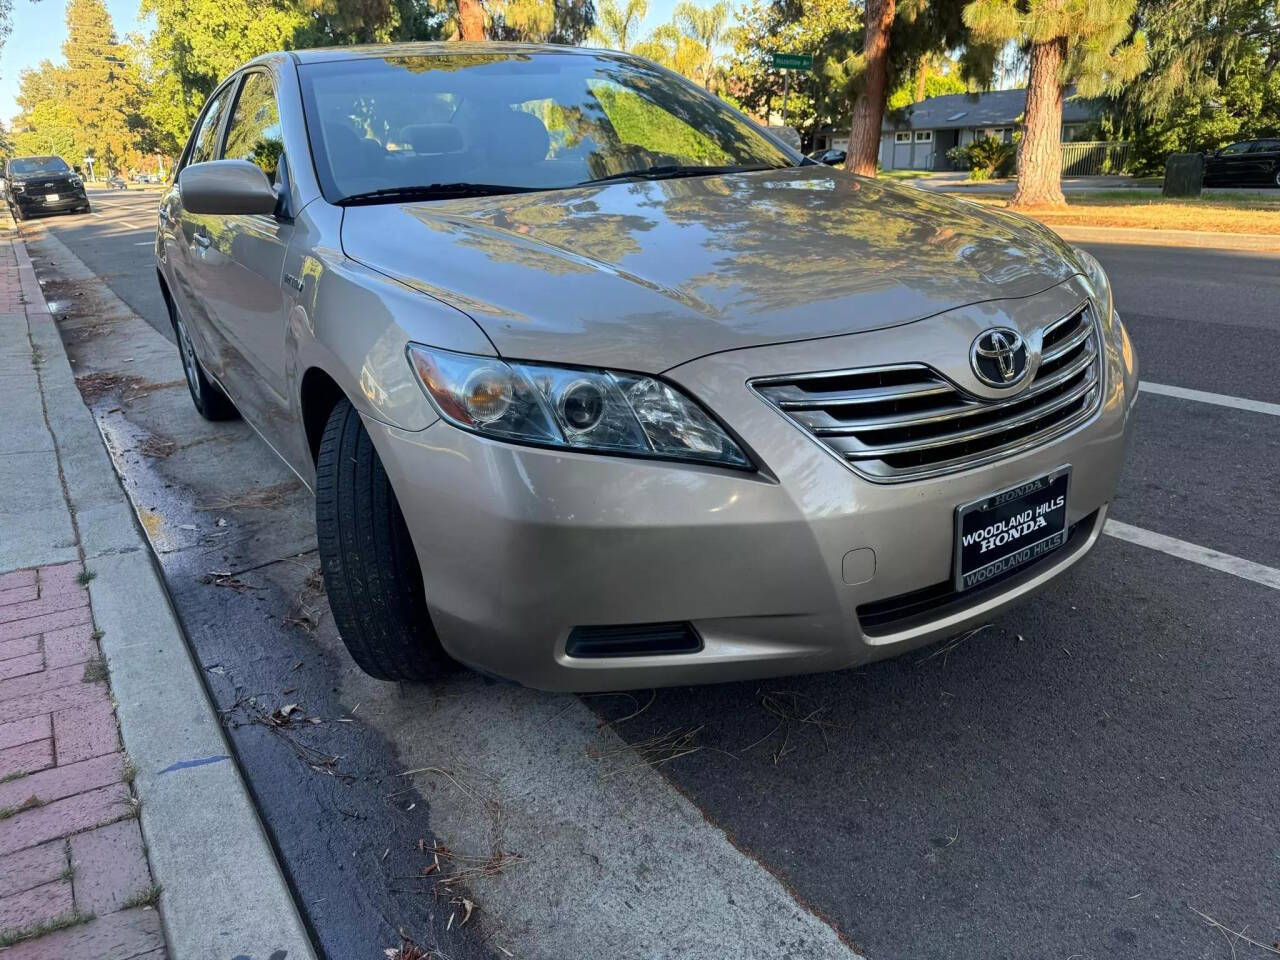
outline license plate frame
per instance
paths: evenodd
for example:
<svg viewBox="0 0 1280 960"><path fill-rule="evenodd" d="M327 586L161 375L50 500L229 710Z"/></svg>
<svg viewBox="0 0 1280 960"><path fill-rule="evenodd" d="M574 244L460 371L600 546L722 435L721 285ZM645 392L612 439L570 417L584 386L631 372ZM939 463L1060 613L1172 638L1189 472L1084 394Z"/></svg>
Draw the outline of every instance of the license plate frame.
<svg viewBox="0 0 1280 960"><path fill-rule="evenodd" d="M1066 514L1072 467L1065 463L1051 472L956 507L954 518L953 583L956 593L965 593L996 577L1017 569L1061 547L1067 540ZM1004 540L981 549L986 540L995 541ZM1011 521L1030 512L1030 516L1017 522ZM990 537L976 537L981 532L991 532Z"/></svg>

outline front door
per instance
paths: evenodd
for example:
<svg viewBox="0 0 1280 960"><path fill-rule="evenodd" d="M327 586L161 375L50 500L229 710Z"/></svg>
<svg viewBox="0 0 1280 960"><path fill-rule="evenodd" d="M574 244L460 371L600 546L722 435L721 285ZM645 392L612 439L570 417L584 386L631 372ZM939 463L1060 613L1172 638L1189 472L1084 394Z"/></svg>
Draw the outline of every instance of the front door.
<svg viewBox="0 0 1280 960"><path fill-rule="evenodd" d="M211 273L210 229L219 219L211 215L194 214L182 207L176 177L174 183L160 204L159 211L165 258L170 261L171 294L175 303L178 323L182 323L204 366L217 378L222 378L223 352L220 338L213 332L209 298L217 287L216 279ZM216 158L220 132L236 85L229 82L210 99L199 121L183 166L210 161Z"/></svg>
<svg viewBox="0 0 1280 960"><path fill-rule="evenodd" d="M258 165L284 196L275 214L221 216L212 229L211 246L217 253L219 287L212 300L213 323L227 348L227 364L223 375L231 395L244 399L241 412L272 442L286 409L285 332L291 301L283 284L283 265L294 228L287 209L286 168L277 99L269 73L257 70L246 73L228 119L220 159L245 159Z"/></svg>

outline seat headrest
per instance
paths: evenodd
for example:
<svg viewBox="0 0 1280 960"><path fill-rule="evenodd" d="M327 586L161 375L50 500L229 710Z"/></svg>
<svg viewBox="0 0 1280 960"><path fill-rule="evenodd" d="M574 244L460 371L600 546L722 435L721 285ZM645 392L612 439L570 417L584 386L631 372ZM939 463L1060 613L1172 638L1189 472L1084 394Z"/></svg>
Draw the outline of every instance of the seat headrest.
<svg viewBox="0 0 1280 960"><path fill-rule="evenodd" d="M490 147L504 164L516 165L537 163L546 159L550 146L550 139L547 129L540 119L532 114L521 110L500 111L488 132L488 140Z"/></svg>
<svg viewBox="0 0 1280 960"><path fill-rule="evenodd" d="M456 153L461 152L464 148L462 137L458 127L448 123L422 123L405 126L401 131L401 140L410 144L416 154L422 155Z"/></svg>

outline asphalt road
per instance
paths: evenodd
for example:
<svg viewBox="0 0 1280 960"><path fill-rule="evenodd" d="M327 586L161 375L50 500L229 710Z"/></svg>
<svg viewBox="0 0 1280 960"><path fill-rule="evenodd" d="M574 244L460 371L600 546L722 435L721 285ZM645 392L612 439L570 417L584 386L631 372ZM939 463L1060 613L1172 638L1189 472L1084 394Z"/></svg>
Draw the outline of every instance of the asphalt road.
<svg viewBox="0 0 1280 960"><path fill-rule="evenodd" d="M744 890L758 862L803 908L788 923L821 916L870 958L1233 958L1267 954L1207 924L1200 913L1267 945L1280 938L1280 719L1275 692L1280 603L1275 589L1106 536L1094 554L1046 592L963 642L856 670L766 683L677 689L585 701L635 747L688 731L696 749L657 768L743 858L664 927L675 938L692 913L714 913ZM328 957L378 957L401 925L455 957L517 955L594 956L588 948L556 950L552 927L578 932L616 920L599 906L616 852L587 830L595 797L536 736L577 703L463 677L434 688L391 689L360 677L345 657L307 580L315 566L309 498L243 425L207 425L190 414L167 343L128 327L41 235L57 237L132 310L168 337L149 252L154 193L95 197L95 216L51 219L26 229L78 370L166 369L164 377L93 396L92 405L159 554L172 593L303 909ZM1087 243L1107 268L1140 355L1144 381L1280 403L1280 256ZM1272 567L1280 564L1280 417L1145 393L1137 405L1135 437L1113 519ZM459 932L449 896L421 881L417 841L466 834L465 812L439 780L414 790L395 774L458 753L493 765L509 731L522 729L520 784L537 781L539 763L556 772L535 805L514 801L510 821L523 853L542 860L535 919L511 922L521 905L501 878L473 884L482 919ZM565 886L581 863L552 827L522 831L533 807L547 825L564 806L603 873L586 892ZM255 719L286 696L325 722L292 740ZM611 956L703 956L619 939ZM762 942L752 956L828 956L817 948L780 950ZM663 842L657 813L644 860ZM672 865L695 870L702 847ZM642 930L641 916L617 928Z"/></svg>

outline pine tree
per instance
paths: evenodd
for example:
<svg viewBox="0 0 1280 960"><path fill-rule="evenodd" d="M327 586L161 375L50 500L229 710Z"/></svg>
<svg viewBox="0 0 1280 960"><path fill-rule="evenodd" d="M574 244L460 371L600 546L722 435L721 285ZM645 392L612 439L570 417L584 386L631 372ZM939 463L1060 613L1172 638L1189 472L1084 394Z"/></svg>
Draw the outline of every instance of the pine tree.
<svg viewBox="0 0 1280 960"><path fill-rule="evenodd" d="M901 78L915 73L921 62L944 51L961 49L960 78L982 86L989 85L997 49L986 41L970 36L962 17L966 0L866 0L862 50L841 63L827 62L826 71L833 81L845 85L852 105L852 119L846 169L865 176L875 176L886 97Z"/></svg>
<svg viewBox="0 0 1280 960"><path fill-rule="evenodd" d="M1018 153L1018 182L1010 207L1062 206L1066 202L1061 189L1061 140L1062 110L1065 87L1074 82L1082 96L1095 96L1105 92L1115 93L1144 69L1147 58L1144 34L1132 31L1136 0L974 0L964 8L964 20L976 37L991 42L1017 41L1029 47L1029 72L1023 134Z"/></svg>
<svg viewBox="0 0 1280 960"><path fill-rule="evenodd" d="M94 156L98 162L95 172L101 175L140 161L146 138L146 125L142 117L143 90L132 48L117 39L110 16L101 0L70 0L66 12L68 35L62 49L65 64L56 65L46 61L21 76L18 103L20 112L15 124L15 144L22 152L55 153L76 165L86 156Z"/></svg>

